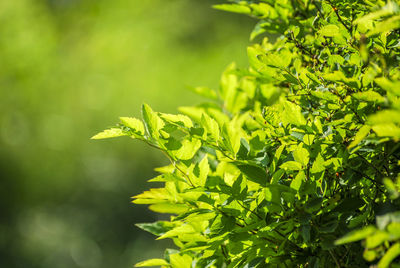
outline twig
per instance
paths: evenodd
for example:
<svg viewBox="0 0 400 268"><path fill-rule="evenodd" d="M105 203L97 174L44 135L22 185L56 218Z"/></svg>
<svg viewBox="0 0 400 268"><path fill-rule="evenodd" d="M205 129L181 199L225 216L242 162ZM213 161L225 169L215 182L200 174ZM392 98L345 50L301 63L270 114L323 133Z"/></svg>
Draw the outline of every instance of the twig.
<svg viewBox="0 0 400 268"><path fill-rule="evenodd" d="M337 267L340 268L340 265L337 259L333 253L331 249L329 250L328 250L330 254L334 260L336 264Z"/></svg>
<svg viewBox="0 0 400 268"><path fill-rule="evenodd" d="M352 27L348 27L344 22L339 14L339 12L337 8L333 6L332 2L329 0L328 1L329 5L330 4L338 18L339 22L345 27L348 32L349 32L350 36L352 36Z"/></svg>

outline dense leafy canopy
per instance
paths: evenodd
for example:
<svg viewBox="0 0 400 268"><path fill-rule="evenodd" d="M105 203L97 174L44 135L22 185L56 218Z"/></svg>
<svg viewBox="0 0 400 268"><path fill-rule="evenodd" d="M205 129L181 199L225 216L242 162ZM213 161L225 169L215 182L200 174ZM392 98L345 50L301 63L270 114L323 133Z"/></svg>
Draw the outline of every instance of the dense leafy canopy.
<svg viewBox="0 0 400 268"><path fill-rule="evenodd" d="M214 6L219 9L250 15L260 20L251 35L252 40L265 32L274 37L248 47L249 69L239 69L232 63L223 74L218 92L202 87L193 90L211 101L194 107L181 107L179 116L155 112L147 105L142 107L143 120L123 117L118 125L99 134L93 138L128 136L141 140L161 150L172 161L169 166L158 168L160 175L149 181L164 182L164 187L151 189L134 197L135 204L149 204L152 211L172 214L170 220L137 226L156 235L160 239L171 238L179 249L167 249L163 259L154 259L138 263L137 267L157 265L171 267L363 267L375 262L380 268L399 262L400 250L400 142L400 1L291 0L235 1Z"/></svg>

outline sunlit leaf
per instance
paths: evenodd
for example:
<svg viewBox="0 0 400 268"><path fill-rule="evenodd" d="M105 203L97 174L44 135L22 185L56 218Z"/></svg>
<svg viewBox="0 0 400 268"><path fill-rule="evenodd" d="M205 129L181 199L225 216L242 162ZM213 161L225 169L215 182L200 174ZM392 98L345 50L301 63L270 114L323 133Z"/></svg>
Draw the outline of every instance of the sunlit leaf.
<svg viewBox="0 0 400 268"><path fill-rule="evenodd" d="M121 129L119 128L111 128L106 130L105 130L99 133L92 137L90 138L93 139L100 139L111 138L123 136L127 136L128 134Z"/></svg>
<svg viewBox="0 0 400 268"><path fill-rule="evenodd" d="M148 259L150 260L143 261L136 264L135 263L135 267L141 267L158 266L162 266L164 265L169 266L170 264L166 261L163 259Z"/></svg>

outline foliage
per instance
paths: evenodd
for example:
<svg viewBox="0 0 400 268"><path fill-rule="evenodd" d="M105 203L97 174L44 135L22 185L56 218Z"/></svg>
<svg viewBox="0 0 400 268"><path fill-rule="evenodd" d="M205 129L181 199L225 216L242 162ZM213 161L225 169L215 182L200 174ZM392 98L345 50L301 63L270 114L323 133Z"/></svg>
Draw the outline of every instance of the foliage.
<svg viewBox="0 0 400 268"><path fill-rule="evenodd" d="M159 217L144 206L133 206L127 202L130 196L146 189L146 179L154 176L153 168L166 162L156 150L147 150L145 144L133 143L128 139L91 142L87 139L96 130L108 125L120 114L140 115L140 104L145 101L164 111L173 111L179 103L196 103L202 98L183 91L187 83L218 85L218 73L232 59L245 64L247 56L242 52L248 42L247 35L253 24L250 17L210 10L211 0L179 0L169 1L155 0L137 1L115 0L6 0L0 2L0 191L0 267L72 268L77 267L93 268L126 267L142 259L160 255L166 246L171 244L170 240L159 241L155 246L153 237L132 226L131 222L153 222ZM184 68L187 64L193 68Z"/></svg>
<svg viewBox="0 0 400 268"><path fill-rule="evenodd" d="M181 107L178 115L155 112L147 105L142 107L143 120L123 117L116 127L97 134L94 138L126 136L141 140L163 152L171 160L171 165L156 169L162 174L149 181L164 182L164 187L151 189L134 197L135 204L149 204L152 211L172 214L170 220L137 226L156 235L160 239L171 238L179 250L166 249L165 259L154 259L137 264L138 267L153 265L180 267L335 267L366 267L370 262L384 268L400 260L400 178L399 174L400 144L400 14L399 1L290 0L235 1L214 6L219 9L250 15L260 20L251 35L253 39L265 32L274 34L270 41L266 38L248 48L249 69L241 69L232 64L223 74L218 92L205 88L195 89L197 93L209 98L210 102L193 107Z"/></svg>

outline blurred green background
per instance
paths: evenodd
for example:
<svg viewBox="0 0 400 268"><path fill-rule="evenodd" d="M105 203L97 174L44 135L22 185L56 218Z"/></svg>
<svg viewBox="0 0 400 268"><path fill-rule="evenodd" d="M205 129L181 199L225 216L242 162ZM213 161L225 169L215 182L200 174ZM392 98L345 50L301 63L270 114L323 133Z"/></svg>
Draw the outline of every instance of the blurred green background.
<svg viewBox="0 0 400 268"><path fill-rule="evenodd" d="M153 168L167 163L161 153L128 138L100 141L88 140L93 134L117 122L119 116L139 116L141 103L146 102L159 111L175 113L178 106L199 103L201 99L185 89L187 85L217 87L220 74L230 62L236 61L240 67L246 65L246 47L253 22L245 17L213 10L210 6L217 1L205 0L130 0L1 0L0 6L0 267L131 267L135 262L152 257L160 257L164 247L171 246L168 241L154 241L154 237L136 228L134 223L155 221L160 216L148 211L146 206L132 205L129 198L152 186L145 181L155 176Z"/></svg>

